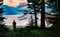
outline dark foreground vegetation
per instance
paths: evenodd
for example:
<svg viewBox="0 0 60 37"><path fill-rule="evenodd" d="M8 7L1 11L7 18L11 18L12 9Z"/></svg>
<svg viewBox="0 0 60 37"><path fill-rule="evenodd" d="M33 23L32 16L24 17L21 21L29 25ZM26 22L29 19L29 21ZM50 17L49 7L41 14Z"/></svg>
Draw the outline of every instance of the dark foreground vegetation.
<svg viewBox="0 0 60 37"><path fill-rule="evenodd" d="M46 29L40 29L28 28L17 28L15 31L7 28L6 26L2 26L1 24L0 33L0 37L60 37L60 28L56 28Z"/></svg>

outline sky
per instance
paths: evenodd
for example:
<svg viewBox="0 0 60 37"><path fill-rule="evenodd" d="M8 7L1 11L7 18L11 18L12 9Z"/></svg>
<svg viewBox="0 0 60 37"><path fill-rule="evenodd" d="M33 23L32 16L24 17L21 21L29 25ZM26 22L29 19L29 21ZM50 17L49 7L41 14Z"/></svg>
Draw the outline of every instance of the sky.
<svg viewBox="0 0 60 37"><path fill-rule="evenodd" d="M4 11L3 15L13 15L22 14L23 12L23 11L27 9L27 6L20 6L22 5L26 5L27 4L27 0L3 0L3 4L2 8L3 6L3 11ZM18 7L19 6L21 7ZM19 12L19 10L20 10L20 11Z"/></svg>
<svg viewBox="0 0 60 37"><path fill-rule="evenodd" d="M21 5L26 5L28 3L27 0L3 0L3 9L4 7L3 11L4 11L3 15L12 15L23 14L24 10L28 9L27 8L27 6L23 6ZM45 11L46 13L50 13L52 10L53 9L49 8L45 7ZM45 4L45 6L49 6L47 5ZM20 10L20 11L19 12L19 10Z"/></svg>
<svg viewBox="0 0 60 37"><path fill-rule="evenodd" d="M27 0L3 0L4 4L10 6L15 7L19 5L26 5L28 3Z"/></svg>

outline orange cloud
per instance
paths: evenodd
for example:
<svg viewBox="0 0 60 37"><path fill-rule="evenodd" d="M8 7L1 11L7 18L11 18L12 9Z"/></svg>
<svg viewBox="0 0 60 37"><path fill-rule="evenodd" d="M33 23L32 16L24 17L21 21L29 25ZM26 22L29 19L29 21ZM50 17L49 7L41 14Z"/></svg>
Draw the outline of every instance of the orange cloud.
<svg viewBox="0 0 60 37"><path fill-rule="evenodd" d="M12 2L9 0L5 0L3 1L4 3L2 4L10 6L15 7L18 5L19 5L19 1L15 0L12 0Z"/></svg>
<svg viewBox="0 0 60 37"><path fill-rule="evenodd" d="M10 6L15 7L19 5L23 5L27 4L27 0L6 0L2 1L5 3L2 4Z"/></svg>

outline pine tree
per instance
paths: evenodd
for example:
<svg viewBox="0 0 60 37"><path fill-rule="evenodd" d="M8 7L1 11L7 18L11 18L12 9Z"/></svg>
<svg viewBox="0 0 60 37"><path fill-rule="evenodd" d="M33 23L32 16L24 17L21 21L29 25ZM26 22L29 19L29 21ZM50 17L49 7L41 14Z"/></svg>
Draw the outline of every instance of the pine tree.
<svg viewBox="0 0 60 37"><path fill-rule="evenodd" d="M29 24L31 28L32 27L34 26L34 20L31 14L30 20L28 26Z"/></svg>
<svg viewBox="0 0 60 37"><path fill-rule="evenodd" d="M2 16L3 12L3 8L0 8L0 23L1 25L4 18ZM0 2L0 7L3 3L2 0L0 0L1 4Z"/></svg>
<svg viewBox="0 0 60 37"><path fill-rule="evenodd" d="M8 29L7 28L4 24L5 23L3 23L5 18L4 18L2 14L3 14L3 8L0 8L0 33L4 32ZM0 2L0 7L3 3L3 0L0 0L1 4Z"/></svg>

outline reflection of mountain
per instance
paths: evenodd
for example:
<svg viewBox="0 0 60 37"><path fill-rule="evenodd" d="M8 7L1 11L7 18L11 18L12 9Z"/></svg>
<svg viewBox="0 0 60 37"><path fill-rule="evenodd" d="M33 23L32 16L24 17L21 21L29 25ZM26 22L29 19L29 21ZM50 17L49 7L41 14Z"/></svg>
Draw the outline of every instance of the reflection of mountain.
<svg viewBox="0 0 60 37"><path fill-rule="evenodd" d="M5 19L6 25L12 25L13 20L15 20L17 24L17 26L22 26L22 27L28 26L29 22L31 19L30 19L31 14L27 14L27 15L25 15L25 16L23 14L20 14L20 15L10 15L10 16L8 15L8 17L6 17L7 19ZM40 25L40 19L42 18L40 16L42 16L39 14L37 15L38 18L40 18L38 19L38 25ZM34 20L34 15L32 15ZM21 17L21 16L24 16L24 17ZM22 20L22 19L24 19ZM21 18L20 17L21 17Z"/></svg>
<svg viewBox="0 0 60 37"><path fill-rule="evenodd" d="M19 6L21 7L17 6L15 9L15 7L11 7L6 5L1 6L3 7L4 13L2 14L7 15L13 15L22 14L24 11L21 12L21 10L23 10L27 8L28 7L21 6L23 7ZM18 11L19 8L20 11Z"/></svg>

